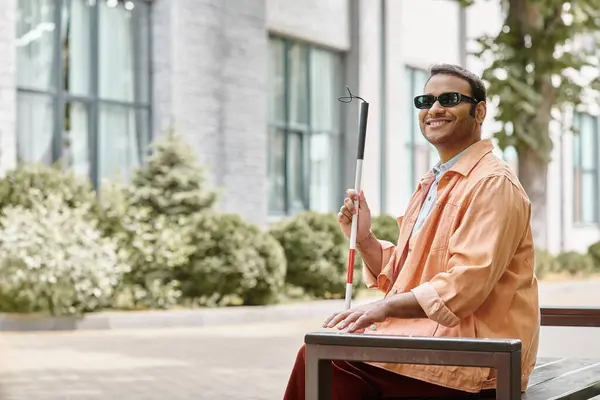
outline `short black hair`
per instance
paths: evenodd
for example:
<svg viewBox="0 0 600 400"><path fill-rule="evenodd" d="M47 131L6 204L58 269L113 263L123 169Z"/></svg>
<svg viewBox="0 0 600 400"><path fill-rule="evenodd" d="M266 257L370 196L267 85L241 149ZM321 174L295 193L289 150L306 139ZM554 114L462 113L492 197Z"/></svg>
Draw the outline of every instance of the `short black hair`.
<svg viewBox="0 0 600 400"><path fill-rule="evenodd" d="M445 64L437 64L430 67L430 77L429 79L435 75L451 75L463 79L469 83L472 91L471 95L476 100L486 102L486 89L481 78L472 72L458 65L443 63Z"/></svg>

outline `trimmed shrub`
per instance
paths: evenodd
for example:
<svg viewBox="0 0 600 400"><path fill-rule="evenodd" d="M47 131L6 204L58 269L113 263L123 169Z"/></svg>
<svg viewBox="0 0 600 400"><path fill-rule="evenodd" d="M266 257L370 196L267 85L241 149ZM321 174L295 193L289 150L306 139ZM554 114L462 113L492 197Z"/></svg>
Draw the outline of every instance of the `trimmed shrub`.
<svg viewBox="0 0 600 400"><path fill-rule="evenodd" d="M348 241L340 229L336 214L307 211L299 214L292 218L279 222L272 227L270 232L284 248L288 266L286 283L303 288L306 293L321 298L343 298L345 293L348 249ZM357 287L360 280L360 266L357 260L355 264L354 283Z"/></svg>
<svg viewBox="0 0 600 400"><path fill-rule="evenodd" d="M535 248L535 259L534 263L535 273L538 278L542 278L550 273L555 273L560 272L561 266L556 257L544 249Z"/></svg>
<svg viewBox="0 0 600 400"><path fill-rule="evenodd" d="M127 269L126 265L119 260L115 241L102 236L94 221L86 217L90 211L87 204L71 207L59 196L31 189L30 199L35 199L26 206L21 205L4 207L0 220L0 310L8 312L47 312L53 315L78 314L99 309L109 304L114 289Z"/></svg>
<svg viewBox="0 0 600 400"><path fill-rule="evenodd" d="M398 242L399 230L397 219L389 215L384 214L376 217L372 217L371 222L371 229L374 235L379 239L388 241L394 244Z"/></svg>
<svg viewBox="0 0 600 400"><path fill-rule="evenodd" d="M583 254L573 251L561 253L557 257L557 261L560 266L561 271L564 271L572 275L583 274L588 274L594 272L594 263L592 258L587 254Z"/></svg>
<svg viewBox="0 0 600 400"><path fill-rule="evenodd" d="M195 248L189 263L177 269L177 279L182 283L181 288L183 296L201 305L228 305L237 301L247 304L266 304L274 301L283 288L286 271L286 259L282 248L276 240L256 226L243 220L239 215L232 214L200 213L193 216L192 242Z"/></svg>
<svg viewBox="0 0 600 400"><path fill-rule="evenodd" d="M115 182L105 182L100 193L100 225L105 235L114 238L118 246L120 259L130 266L130 270L123 278L115 297L114 306L118 308L165 308L176 304L181 293L178 289L179 284L174 278L174 268L187 264L194 248L190 242L189 228L182 217L176 220L162 214L154 215L152 208L133 205L130 189L122 184Z"/></svg>
<svg viewBox="0 0 600 400"><path fill-rule="evenodd" d="M600 271L600 242L596 242L588 247L588 253L589 255L592 259L594 263L594 267L595 271Z"/></svg>
<svg viewBox="0 0 600 400"><path fill-rule="evenodd" d="M40 199L45 200L51 195L62 199L67 207L90 207L91 215L94 216L96 205L96 195L92 188L90 181L86 178L78 176L72 171L63 169L57 164L51 166L40 164L21 164L16 168L9 171L0 181L0 209L9 206L22 206L26 208L33 208Z"/></svg>
<svg viewBox="0 0 600 400"><path fill-rule="evenodd" d="M153 214L170 216L187 216L212 208L217 200L217 193L205 187L204 169L200 166L197 157L192 149L179 134L169 131L150 145L154 152L145 161L143 166L135 172L132 182L132 205L151 209Z"/></svg>

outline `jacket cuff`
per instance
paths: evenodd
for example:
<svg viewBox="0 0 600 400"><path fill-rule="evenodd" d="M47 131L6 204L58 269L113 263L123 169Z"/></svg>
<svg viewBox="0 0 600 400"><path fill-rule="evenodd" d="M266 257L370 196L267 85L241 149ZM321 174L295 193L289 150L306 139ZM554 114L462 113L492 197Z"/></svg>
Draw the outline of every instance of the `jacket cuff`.
<svg viewBox="0 0 600 400"><path fill-rule="evenodd" d="M414 288L411 291L426 314L430 319L439 323L444 326L451 327L457 325L461 320L445 305L433 285L429 282L426 282L421 285Z"/></svg>

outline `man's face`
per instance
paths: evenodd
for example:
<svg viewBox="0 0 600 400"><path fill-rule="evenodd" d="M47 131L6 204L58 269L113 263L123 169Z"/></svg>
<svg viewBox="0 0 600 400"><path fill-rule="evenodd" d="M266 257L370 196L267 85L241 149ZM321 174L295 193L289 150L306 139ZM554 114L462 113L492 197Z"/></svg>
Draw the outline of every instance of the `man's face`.
<svg viewBox="0 0 600 400"><path fill-rule="evenodd" d="M478 134L478 127L482 123L485 116L485 103L480 103L477 107L474 118L470 112L473 103L463 101L452 107L442 107L437 100L430 109L424 109L419 111L420 128L425 138L433 145L450 145L454 143L459 143ZM432 76L424 88L424 94L431 94L437 96L443 93L452 92L457 92L463 95L472 97L472 93L470 85L467 81L455 76L439 74Z"/></svg>

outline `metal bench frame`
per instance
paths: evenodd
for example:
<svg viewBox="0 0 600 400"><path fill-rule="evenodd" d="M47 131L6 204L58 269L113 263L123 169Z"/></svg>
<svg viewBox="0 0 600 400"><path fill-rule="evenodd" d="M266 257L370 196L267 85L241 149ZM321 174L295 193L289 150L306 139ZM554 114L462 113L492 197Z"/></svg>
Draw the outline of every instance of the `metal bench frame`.
<svg viewBox="0 0 600 400"><path fill-rule="evenodd" d="M410 364L446 365L477 367L489 367L497 369L497 379L496 400L512 400L521 399L521 341L513 339L474 339L431 337L413 337L346 334L323 332L305 334L306 352L306 400L323 400L331 398L331 375L332 371L331 360L337 360ZM541 326L596 327L600 327L600 308L541 307ZM589 398L599 394L598 386L589 388Z"/></svg>

